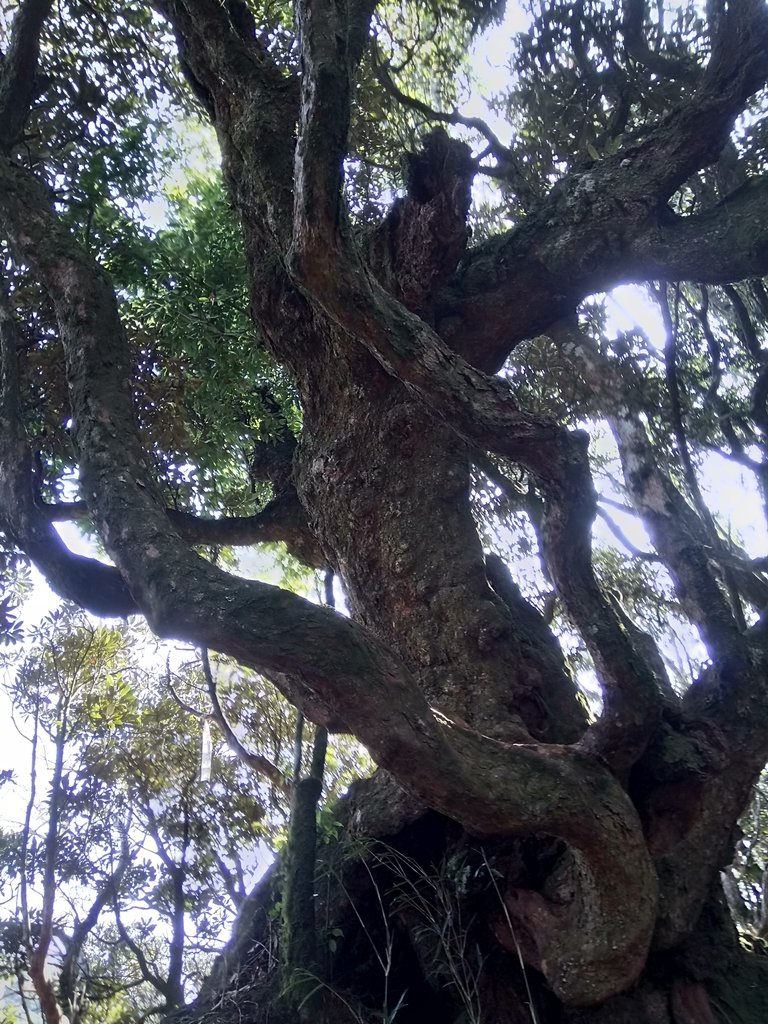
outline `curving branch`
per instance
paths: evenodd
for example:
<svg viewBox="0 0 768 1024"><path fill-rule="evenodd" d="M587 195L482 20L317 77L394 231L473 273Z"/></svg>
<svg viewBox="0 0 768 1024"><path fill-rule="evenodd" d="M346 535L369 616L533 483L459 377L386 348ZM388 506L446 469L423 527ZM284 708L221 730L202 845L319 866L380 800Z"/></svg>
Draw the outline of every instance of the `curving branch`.
<svg viewBox="0 0 768 1024"><path fill-rule="evenodd" d="M131 863L132 855L126 829L121 839L120 855L112 871L103 879L89 908L84 917L76 922L72 935L66 946L66 952L61 964L58 983L62 1001L66 1011L72 1019L76 1005L78 972L82 969L81 956L85 942L95 927L104 909L116 900L123 877Z"/></svg>
<svg viewBox="0 0 768 1024"><path fill-rule="evenodd" d="M72 600L97 615L124 617L139 611L117 570L94 559L74 554L66 547L44 512L36 505L32 455L24 431L20 403L18 360L20 351L18 330L6 290L0 286L0 521L8 535L41 568L53 590L61 597Z"/></svg>
<svg viewBox="0 0 768 1024"><path fill-rule="evenodd" d="M678 596L687 613L700 630L713 657L723 659L742 658L744 653L743 639L732 610L721 590L709 563L710 550L705 526L658 464L645 428L632 400L631 391L618 366L600 353L594 343L577 328L562 322L553 333L559 347L583 376L607 417L617 443L629 497L648 529L655 547L672 574Z"/></svg>
<svg viewBox="0 0 768 1024"><path fill-rule="evenodd" d="M464 116L456 109L449 111L440 111L402 90L393 79L390 63L381 59L377 47L374 42L370 48L373 71L383 89L400 104L423 115L426 120L451 125L464 127L476 132L484 138L487 144L486 148L479 158L491 155L497 162L497 168L486 168L477 164L477 169L485 171L491 176L504 179L510 184L518 197L527 206L532 206L536 198L536 193L530 186L513 149L504 145L486 122L481 118Z"/></svg>
<svg viewBox="0 0 768 1024"><path fill-rule="evenodd" d="M140 945L134 941L124 924L117 897L113 901L113 910L117 931L121 940L134 956L137 962L142 979L153 987L165 998L167 997L167 986L165 981L152 967ZM159 1008L164 1011L170 1007L170 999Z"/></svg>
<svg viewBox="0 0 768 1024"><path fill-rule="evenodd" d="M213 711L213 717L221 729L229 746L243 764L268 780L278 790L284 794L290 794L291 787L278 767L266 757L248 750L238 738L227 719L218 696L218 689L211 669L208 651L203 647L200 652L201 660L206 686Z"/></svg>
<svg viewBox="0 0 768 1024"><path fill-rule="evenodd" d="M629 280L647 280L649 276L724 282L768 271L768 236L765 232L765 186L761 178L710 212L690 218L675 218L664 204L693 173L716 160L746 102L768 80L768 10L760 0L728 5L711 59L694 94L660 121L642 140L623 147L614 155L568 173L520 225L474 249L440 299L438 324L447 341L476 365L496 371L517 342L541 332L557 320L570 314L585 296ZM740 225L743 250L733 245ZM687 269L673 273L672 260Z"/></svg>
<svg viewBox="0 0 768 1024"><path fill-rule="evenodd" d="M620 367L605 357L583 333L562 323L554 334L558 343L591 388L613 431L622 461L627 492L650 533L655 546L670 571L682 606L701 632L714 660L674 707L677 743L687 734L693 737L699 753L687 771L656 789L644 810L649 846L658 865L661 884L660 914L655 941L662 948L674 946L694 925L708 894L712 872L728 863L732 853L733 825L743 810L753 784L768 755L768 690L766 683L768 648L760 635L743 634L711 567L712 551L706 527L659 465ZM670 793L686 792L686 803L696 807L696 813L671 825L664 803Z"/></svg>
<svg viewBox="0 0 768 1024"><path fill-rule="evenodd" d="M688 60L650 48L645 31L647 4L646 0L624 0L624 14L623 27L624 45L628 55L645 66L648 70L661 77L675 79L688 83L697 83L701 77L701 69Z"/></svg>
<svg viewBox="0 0 768 1024"><path fill-rule="evenodd" d="M454 278L436 299L437 327L448 343L476 365L495 371L519 341L536 335L570 314L586 296L631 281L643 282L650 278L725 283L768 273L768 175L751 181L710 209L691 216L678 216L668 208L654 203L649 210L632 198L632 170L609 158L584 171L571 173L519 227L469 251Z"/></svg>
<svg viewBox="0 0 768 1024"><path fill-rule="evenodd" d="M96 528L154 631L218 650L275 677L287 698L322 724L318 703L333 709L378 761L430 806L454 818L474 833L500 835L534 831L561 837L573 850L574 897L566 906L531 897L523 911L538 923L539 965L558 995L571 1004L599 1002L630 984L643 969L655 918L655 878L636 812L616 778L600 760L570 748L532 744L506 745L433 716L408 669L373 634L335 613L267 584L236 579L195 555L169 522L141 451L129 390L129 356L114 293L106 277L76 245L53 212L49 195L29 174L7 163L0 165L0 219L17 256L31 267L52 299L66 355L75 440L80 459L82 484ZM569 450L558 432L548 425L531 426L517 417L516 425L549 445L553 455Z"/></svg>

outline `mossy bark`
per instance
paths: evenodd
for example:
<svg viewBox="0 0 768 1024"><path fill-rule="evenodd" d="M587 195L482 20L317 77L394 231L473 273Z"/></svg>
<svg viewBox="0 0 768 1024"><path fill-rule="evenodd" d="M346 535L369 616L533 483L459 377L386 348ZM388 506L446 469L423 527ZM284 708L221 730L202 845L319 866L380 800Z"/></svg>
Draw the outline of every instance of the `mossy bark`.
<svg viewBox="0 0 768 1024"><path fill-rule="evenodd" d="M303 1019L311 1019L316 1012L317 1000L314 996L323 982L320 972L316 912L317 814L322 791L324 766L327 746L327 731L320 727L315 730L309 774L302 778L299 769L295 778L289 828L284 860L283 919L283 982L285 998ZM300 770L300 756L296 762Z"/></svg>

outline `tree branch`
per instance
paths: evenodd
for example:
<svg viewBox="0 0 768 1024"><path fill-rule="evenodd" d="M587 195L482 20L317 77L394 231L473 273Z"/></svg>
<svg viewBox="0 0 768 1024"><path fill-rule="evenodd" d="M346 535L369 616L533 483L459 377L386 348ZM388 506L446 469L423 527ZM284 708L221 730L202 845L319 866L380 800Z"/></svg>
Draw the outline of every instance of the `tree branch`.
<svg viewBox="0 0 768 1024"><path fill-rule="evenodd" d="M768 272L768 174L750 181L710 209L691 216L681 217L666 208L656 222L650 222L631 240L622 275L624 279L645 280L652 278L667 280L689 280L713 284L728 283ZM606 286L618 283L620 279L617 274Z"/></svg>
<svg viewBox="0 0 768 1024"><path fill-rule="evenodd" d="M766 215L751 221L743 256L735 246L724 247L710 234L699 262L696 246L667 245L662 241L670 232L682 241L685 219L677 220L664 208L668 199L693 173L715 161L747 99L762 87L768 76L768 12L762 0L745 0L729 6L711 59L693 96L667 115L642 141L625 146L616 154L567 174L517 228L474 249L440 299L438 325L451 346L484 368L496 370L517 341L535 335L573 311L585 296L627 280L647 280L650 276L725 281L764 273L768 266L768 241L759 230L756 243L751 242L756 224L766 224ZM733 198L723 219L705 214L692 219L691 231L699 238L706 224L718 235L734 237L734 226L727 224L729 213L738 213L743 200ZM764 186L746 186L750 200L742 209L765 211ZM667 260L676 258L690 267L692 272L670 273L663 269ZM700 262L710 267L710 274L698 274L693 268Z"/></svg>
<svg viewBox="0 0 768 1024"><path fill-rule="evenodd" d="M284 542L292 554L305 564L318 569L325 568L326 560L316 540L310 532L304 511L294 490L280 492L258 512L250 516L227 516L219 518L206 518L182 510L167 508L166 513L169 520L188 543L196 545L249 546L254 544ZM80 501L38 505L48 522L55 522L90 519L87 503Z"/></svg>
<svg viewBox="0 0 768 1024"><path fill-rule="evenodd" d="M5 288L0 286L0 354L1 358L0 403L0 518L7 533L43 571L51 587L60 596L74 601L95 614L122 617L132 614L139 610L116 570L93 559L74 554L68 550L44 514L35 504L34 496L32 456L24 433L20 409L18 361L19 357L18 332Z"/></svg>
<svg viewBox="0 0 768 1024"><path fill-rule="evenodd" d="M623 29L625 48L628 54L655 74L665 78L677 79L689 83L695 83L701 78L701 69L690 61L650 49L645 32L645 23L647 8L647 0L625 0Z"/></svg>
<svg viewBox="0 0 768 1024"><path fill-rule="evenodd" d="M244 885L241 871L234 872L230 871L222 856L214 849L213 856L221 878L232 905L236 912L239 912L246 898L247 894Z"/></svg>
<svg viewBox="0 0 768 1024"><path fill-rule="evenodd" d="M615 520L598 504L597 514L603 521L614 536L625 549L629 552L632 557L645 561L656 562L662 561L657 554L640 549L631 541L623 530ZM602 502L603 498L598 498L598 502Z"/></svg>
<svg viewBox="0 0 768 1024"><path fill-rule="evenodd" d="M343 162L346 157L352 94L357 69L367 40L369 23L375 6L375 0L300 0L296 5L297 40L302 63L300 125L295 159L293 250L294 259L324 261L328 250L336 248L346 220L343 192Z"/></svg>
<svg viewBox="0 0 768 1024"><path fill-rule="evenodd" d="M393 79L390 66L379 57L378 48L374 43L371 47L371 57L373 69L377 79L386 92L399 103L421 114L429 121L461 126L477 132L486 140L487 146L484 155L492 156L498 162L498 167L489 173L508 181L523 204L531 207L535 199L535 193L530 187L513 150L503 144L485 121L477 117L465 117L456 109L450 112L436 110L427 104L403 91Z"/></svg>
<svg viewBox="0 0 768 1024"><path fill-rule="evenodd" d="M251 516L214 519L200 517L184 511L168 509L166 515L184 539L193 544L217 544L236 546L248 546L255 543L274 542L284 542L291 548L302 553L302 560L315 568L323 568L326 561L315 539L311 535L304 511L298 500L295 491L291 490L278 495L266 504L262 510Z"/></svg>
<svg viewBox="0 0 768 1024"><path fill-rule="evenodd" d="M705 528L714 560L719 565L722 579L726 589L734 619L739 631L743 632L746 627L740 596L731 571L729 562L723 558L724 546L721 542L716 523L703 498L690 454L683 418L683 412L677 370L677 345L679 306L676 310L674 322L669 305L666 283L662 283L655 291L667 335L665 346L665 377L670 403L672 426L684 479L695 511ZM679 286L676 300L679 304Z"/></svg>
<svg viewBox="0 0 768 1024"><path fill-rule="evenodd" d="M649 531L655 547L672 574L680 601L693 622L698 626L713 657L719 659L742 658L744 651L743 642L731 609L717 583L709 565L709 554L700 541L708 535L705 527L666 474L659 467L645 429L634 409L628 388L617 365L600 354L595 346L580 330L561 323L553 334L560 348L574 364L587 382L608 419L619 449L628 494Z"/></svg>
<svg viewBox="0 0 768 1024"><path fill-rule="evenodd" d="M29 956L29 974L36 992L45 1024L60 1024L62 1016L51 979L46 975L46 966L53 936L54 915L57 889L56 866L59 859L61 790L65 748L68 734L68 709L66 691L60 686L55 712L56 730L54 741L54 761L51 779L42 878L42 903L37 941Z"/></svg>
<svg viewBox="0 0 768 1024"><path fill-rule="evenodd" d="M598 760L570 748L531 744L506 745L435 718L406 667L376 637L351 621L277 588L231 576L193 554L169 523L140 446L128 387L130 360L113 290L102 271L78 248L51 210L49 195L26 172L0 163L0 217L19 259L30 266L52 299L66 356L75 441L80 459L82 487L102 538L155 632L216 649L275 677L289 700L318 719L317 704L331 708L368 747L377 761L428 804L482 835L536 831L561 837L572 847L579 870L579 888L568 907L550 905L542 898L538 907L541 965L557 995L571 1004L597 1002L629 985L643 969L655 917L655 881L639 821L629 799L611 772ZM492 424L506 430L511 420L517 436L507 447L529 452L528 438L541 440L543 454L555 460L551 486L583 486L580 475L585 464L581 441L574 450L556 427L523 418L510 406L506 391L503 402L497 393L489 408L506 414ZM572 463L576 470L564 485L559 473ZM471 408L479 391L460 389ZM427 351L440 366L444 352L431 346ZM497 383L482 378L483 389L493 391ZM579 940L588 922L591 942ZM438 391L445 385L445 373L438 373Z"/></svg>
<svg viewBox="0 0 768 1024"><path fill-rule="evenodd" d="M675 743L692 736L694 756L680 775L654 789L643 811L649 846L657 863L661 885L660 912L655 941L662 949L674 946L693 928L708 895L713 871L727 864L732 854L733 829L768 753L768 691L766 687L767 650L762 639L742 634L711 568L707 529L658 464L644 426L632 404L631 393L617 365L601 355L587 337L559 324L556 339L591 387L614 432L622 462L627 490L674 582L682 606L699 629L714 659L679 702L672 703ZM671 826L665 799L682 790L695 813ZM649 769L647 760L638 765L640 773Z"/></svg>
<svg viewBox="0 0 768 1024"><path fill-rule="evenodd" d="M294 126L299 112L296 80L278 67L269 52L268 42L257 33L248 6L240 0L226 4L213 0L157 0L157 6L166 15L176 31L182 65L195 93L202 100L218 129L223 148L225 175L246 162L255 172L249 182L248 196L241 195L253 226L263 219L259 229L262 252L274 251L276 237L286 244L290 240L293 202L292 171L294 152Z"/></svg>
<svg viewBox="0 0 768 1024"><path fill-rule="evenodd" d="M182 794L181 806L182 820L181 849L179 863L175 870L170 873L171 891L171 935L169 946L166 983L167 1001L170 1006L176 1008L184 1003L183 978L184 955L186 940L186 930L185 926L186 910L185 884L188 872L186 859L190 843L189 791L188 787Z"/></svg>
<svg viewBox="0 0 768 1024"><path fill-rule="evenodd" d="M8 153L19 140L29 115L31 105L35 98L36 74L40 45L40 35L45 21L52 7L52 0L23 0L12 24L10 45L0 65L0 152Z"/></svg>
<svg viewBox="0 0 768 1024"><path fill-rule="evenodd" d="M289 794L291 787L278 767L266 757L250 751L243 745L234 732L225 715L219 699L217 687L211 668L207 649L201 648L200 655L203 672L209 697L213 710L213 717L223 732L229 746L242 762L256 773L269 780L276 789L285 794Z"/></svg>
<svg viewBox="0 0 768 1024"><path fill-rule="evenodd" d="M368 274L349 249L334 252L321 267L307 260L293 268L310 295L343 330L358 340L386 370L422 399L433 415L447 423L467 444L511 458L529 470L546 497L541 536L550 571L573 619L580 628L604 682L606 693L605 712L586 741L622 773L640 756L661 712L661 697L654 674L637 652L595 580L591 558L591 528L596 506L583 434L565 431L554 423L520 411L505 383L480 372L452 351L423 320L411 314Z"/></svg>
<svg viewBox="0 0 768 1024"><path fill-rule="evenodd" d="M116 927L121 939L135 957L141 973L143 980L147 982L167 1000L166 982L152 969L140 945L134 941L124 925L117 900L115 900L113 905Z"/></svg>
<svg viewBox="0 0 768 1024"><path fill-rule="evenodd" d="M59 986L62 1000L68 1015L72 1020L76 992L75 988L80 957L84 943L95 926L104 908L115 900L123 877L131 861L131 853L126 832L122 837L120 857L114 869L101 885L85 917L76 924L66 949L66 953L61 965L59 975Z"/></svg>

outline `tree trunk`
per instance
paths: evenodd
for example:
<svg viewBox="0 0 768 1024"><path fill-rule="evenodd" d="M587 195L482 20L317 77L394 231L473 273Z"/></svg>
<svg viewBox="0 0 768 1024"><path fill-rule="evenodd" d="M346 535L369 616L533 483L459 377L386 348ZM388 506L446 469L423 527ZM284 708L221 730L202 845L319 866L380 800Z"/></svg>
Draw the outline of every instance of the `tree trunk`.
<svg viewBox="0 0 768 1024"><path fill-rule="evenodd" d="M768 194L764 178L700 215L676 219L667 203L690 176L717 158L738 115L768 79L768 13L762 0L729 3L694 93L609 157L572 168L517 227L465 254L473 162L466 146L435 130L426 137L406 194L369 233L353 230L342 187L356 79L375 5L364 0L296 2L294 49L301 66L281 66L241 0L157 0L175 30L185 72L218 132L228 193L242 225L252 316L273 357L293 379L304 417L296 451L279 476L302 520L312 558L337 572L349 596L350 619L273 587L236 577L201 559L189 546L191 525L167 514L136 425L130 388L130 355L112 285L65 228L49 191L14 152L23 123L0 141L0 220L15 254L50 296L64 349L82 494L113 566L70 555L37 502L19 398L18 343L3 305L0 480L3 526L61 592L104 614L144 613L155 632L223 652L271 676L289 701L318 726L354 733L383 769L341 805L345 840L327 850L317 876L318 905L297 915L318 933L290 946L317 951L318 1021L356 1020L686 1024L768 1020L763 962L740 951L718 888L750 789L768 756L768 639L764 621L747 631L724 589L700 514L658 464L622 387L578 335L560 342L563 354L577 361L616 431L629 495L672 578L679 602L707 645L710 663L682 697L673 692L656 652L599 585L592 566L591 528L596 509L585 434L524 410L496 370L517 342L569 315L595 290L654 275L721 281L768 270L768 247L760 230ZM517 464L537 494L535 522L549 577L595 664L604 699L599 719L589 723L555 636L498 559L486 561L472 517L469 466L491 456ZM280 1020L274 905L282 894L272 875L243 908L235 938L200 997L199 1009L242 1021ZM32 93L36 21L24 20L5 63L0 115Z"/></svg>
<svg viewBox="0 0 768 1024"><path fill-rule="evenodd" d="M545 839L489 840L482 844L447 819L420 807L382 773L356 785L336 810L344 830L339 839L320 852L316 884L317 958L315 987L321 996L313 1005L313 1021L386 1021L384 1006L398 1023L485 1021L506 1024L762 1024L768 1013L768 958L742 949L716 883L691 935L675 949L652 951L642 974L632 988L593 1007L566 1007L552 994L541 973L520 959L529 960L537 935L524 932L512 915L521 887L544 884L550 899L568 898L555 890L561 846ZM232 939L188 1014L190 1020L204 1019L213 1007L228 1009L222 1016L254 1023L292 1024L298 1020L279 998L280 948L274 928L274 906L280 895L279 872L272 872L245 902Z"/></svg>

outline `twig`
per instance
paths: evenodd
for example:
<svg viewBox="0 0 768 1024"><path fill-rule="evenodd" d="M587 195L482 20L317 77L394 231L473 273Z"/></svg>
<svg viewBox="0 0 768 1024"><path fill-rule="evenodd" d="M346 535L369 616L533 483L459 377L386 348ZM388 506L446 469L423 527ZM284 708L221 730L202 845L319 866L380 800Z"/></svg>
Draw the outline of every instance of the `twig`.
<svg viewBox="0 0 768 1024"><path fill-rule="evenodd" d="M239 759L251 769L267 778L277 789L286 795L290 793L290 787L281 771L273 762L263 755L257 754L249 750L243 745L234 732L225 715L219 700L216 684L212 674L207 648L200 648L200 655L203 672L212 706L214 719L224 733L228 746L235 752Z"/></svg>

